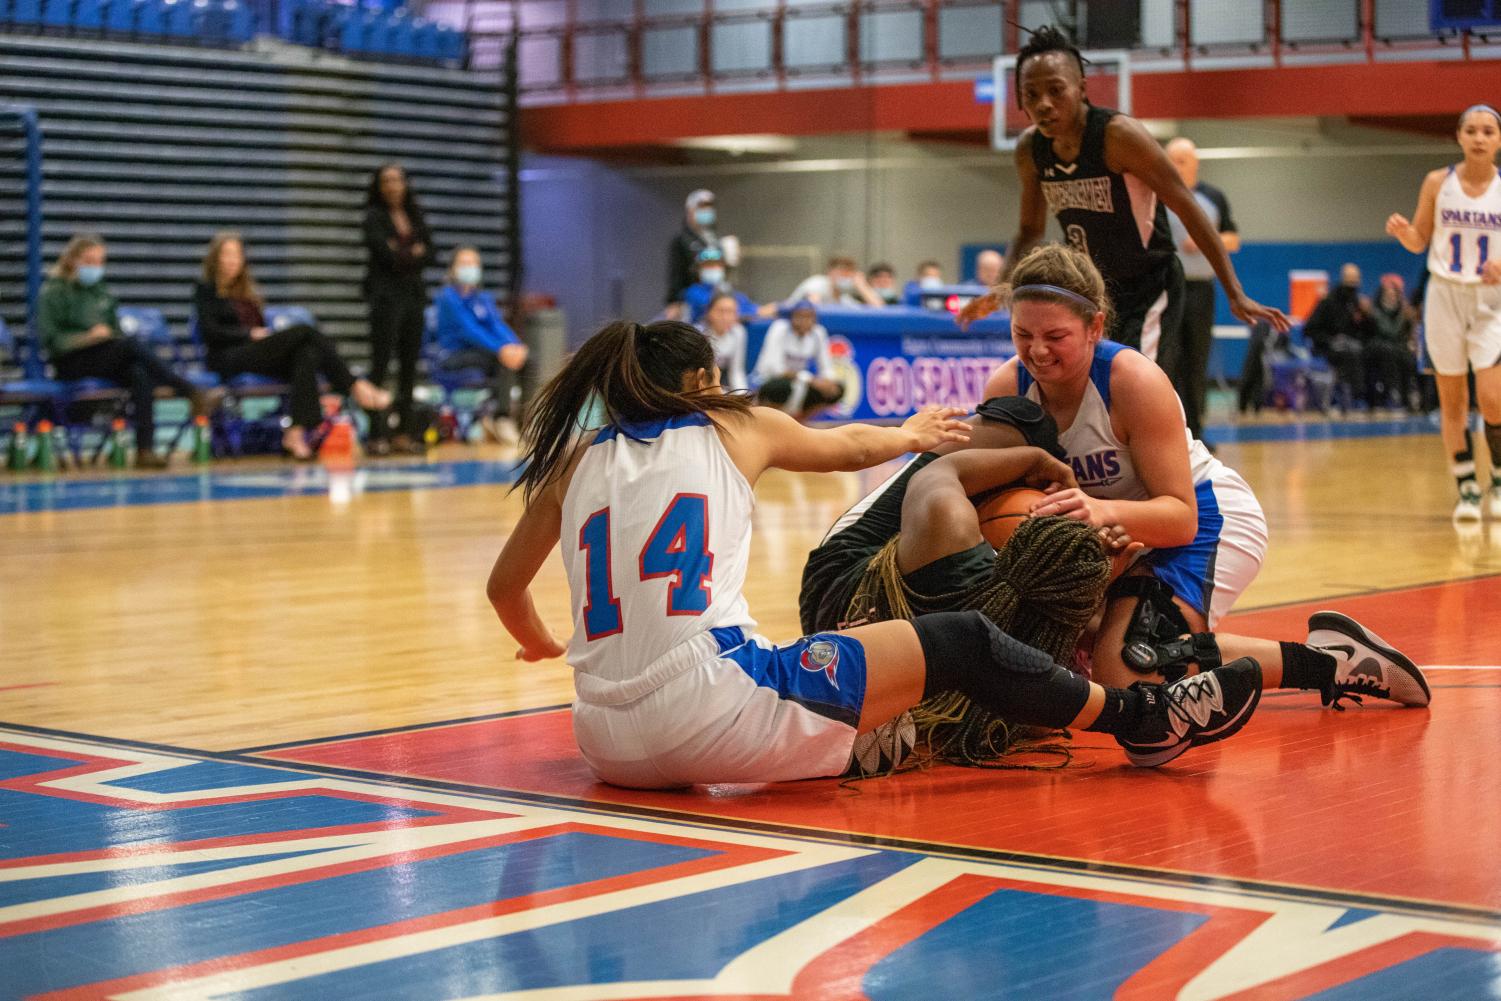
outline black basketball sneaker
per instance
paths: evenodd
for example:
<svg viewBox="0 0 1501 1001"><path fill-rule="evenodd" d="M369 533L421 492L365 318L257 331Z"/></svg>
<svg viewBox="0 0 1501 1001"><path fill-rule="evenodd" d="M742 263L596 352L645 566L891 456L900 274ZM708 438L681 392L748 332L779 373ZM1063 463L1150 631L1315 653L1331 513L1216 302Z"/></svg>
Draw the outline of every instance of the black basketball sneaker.
<svg viewBox="0 0 1501 1001"><path fill-rule="evenodd" d="M1154 767L1167 763L1191 748L1225 739L1236 733L1251 716L1261 697L1262 681L1260 664L1250 658L1241 658L1213 670L1193 675L1165 685L1137 682L1130 687L1143 698L1142 713L1132 733L1116 737L1132 764L1144 767Z"/></svg>
<svg viewBox="0 0 1501 1001"><path fill-rule="evenodd" d="M1342 709L1341 700L1348 698L1359 704L1364 696L1387 699L1406 706L1427 707L1431 698L1430 689L1420 669L1408 658L1349 617L1335 611L1319 611L1310 617L1307 645L1335 657L1336 665L1333 680L1321 692L1323 705Z"/></svg>

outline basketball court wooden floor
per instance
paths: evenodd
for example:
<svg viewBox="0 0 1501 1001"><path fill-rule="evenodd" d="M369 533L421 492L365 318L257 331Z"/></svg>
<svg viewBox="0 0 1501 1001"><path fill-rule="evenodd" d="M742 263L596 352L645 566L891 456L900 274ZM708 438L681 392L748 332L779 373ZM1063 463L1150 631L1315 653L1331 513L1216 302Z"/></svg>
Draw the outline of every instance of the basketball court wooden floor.
<svg viewBox="0 0 1501 1001"><path fill-rule="evenodd" d="M1371 705L1333 713L1308 694L1270 694L1242 734L1156 771L1130 769L1109 743L1081 736L1069 769L987 772L942 767L846 787L831 781L632 794L593 783L570 741L566 667L519 664L481 594L488 568L519 508L501 484L508 467L457 451L430 465L382 465L351 473L241 463L153 478L0 482L0 842L0 997L70 998L1230 998L1501 998L1501 523L1458 534L1447 519L1450 491L1431 437L1401 434L1337 440L1293 430L1303 440L1226 444L1221 453L1256 486L1272 522L1273 554L1229 626L1247 632L1300 639L1311 609L1341 607L1433 669L1430 711ZM749 598L767 636L791 637L802 554L874 477L775 475L759 487ZM562 573L551 566L538 597L556 631L568 627Z"/></svg>

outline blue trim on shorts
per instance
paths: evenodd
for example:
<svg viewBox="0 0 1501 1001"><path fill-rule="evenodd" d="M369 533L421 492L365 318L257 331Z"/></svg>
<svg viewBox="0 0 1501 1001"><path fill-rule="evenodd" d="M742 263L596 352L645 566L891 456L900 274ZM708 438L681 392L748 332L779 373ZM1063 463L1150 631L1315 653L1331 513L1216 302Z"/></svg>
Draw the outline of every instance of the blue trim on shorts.
<svg viewBox="0 0 1501 1001"><path fill-rule="evenodd" d="M851 637L834 633L819 633L785 646L767 647L752 641L722 651L721 656L737 664L757 685L771 688L784 700L795 703L815 714L857 728L865 696L867 664L863 646ZM731 630L714 630L716 635Z"/></svg>
<svg viewBox="0 0 1501 1001"><path fill-rule="evenodd" d="M1185 546L1156 550L1147 556L1145 562L1158 579L1169 585L1174 594L1207 618L1213 592L1217 550L1224 523L1214 492L1212 480L1206 480L1195 487L1198 510L1198 528L1194 540Z"/></svg>

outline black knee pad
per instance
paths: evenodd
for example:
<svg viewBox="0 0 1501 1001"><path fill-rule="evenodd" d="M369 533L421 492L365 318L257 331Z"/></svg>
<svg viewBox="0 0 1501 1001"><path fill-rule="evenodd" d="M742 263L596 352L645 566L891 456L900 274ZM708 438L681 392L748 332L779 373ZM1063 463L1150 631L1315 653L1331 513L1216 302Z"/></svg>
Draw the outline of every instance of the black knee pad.
<svg viewBox="0 0 1501 1001"><path fill-rule="evenodd" d="M1135 597L1137 601L1125 634L1121 656L1128 668L1140 674L1161 674L1167 682L1179 680L1185 675L1190 664L1196 664L1203 670L1211 670L1221 665L1221 655L1213 633L1190 633L1188 623L1174 602L1171 587L1154 577L1139 574L1120 577L1107 591L1107 600L1119 597Z"/></svg>
<svg viewBox="0 0 1501 1001"><path fill-rule="evenodd" d="M1055 664L1045 652L1030 647L1004 632L979 611L924 614L911 620L923 650L927 669L923 697L927 698L944 691L960 691L983 707L1011 721L1024 724L1057 727L1067 726L1078 714L1089 696L1089 682Z"/></svg>

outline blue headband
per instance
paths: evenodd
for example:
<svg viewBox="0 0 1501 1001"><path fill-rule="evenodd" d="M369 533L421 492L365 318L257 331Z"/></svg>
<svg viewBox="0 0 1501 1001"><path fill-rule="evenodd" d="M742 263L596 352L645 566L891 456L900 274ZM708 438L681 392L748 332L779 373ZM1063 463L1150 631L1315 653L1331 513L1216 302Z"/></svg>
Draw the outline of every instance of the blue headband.
<svg viewBox="0 0 1501 1001"><path fill-rule="evenodd" d="M1471 113L1477 111L1484 111L1490 114L1497 119L1499 125L1501 122L1501 113L1489 105L1481 103L1473 105L1466 109L1460 116L1461 121Z"/></svg>
<svg viewBox="0 0 1501 1001"><path fill-rule="evenodd" d="M1082 306L1092 312L1101 312L1101 306L1086 297L1067 289L1049 284L1029 284L1017 287L1012 290L1012 299L1025 294L1044 294L1049 296L1060 297Z"/></svg>

